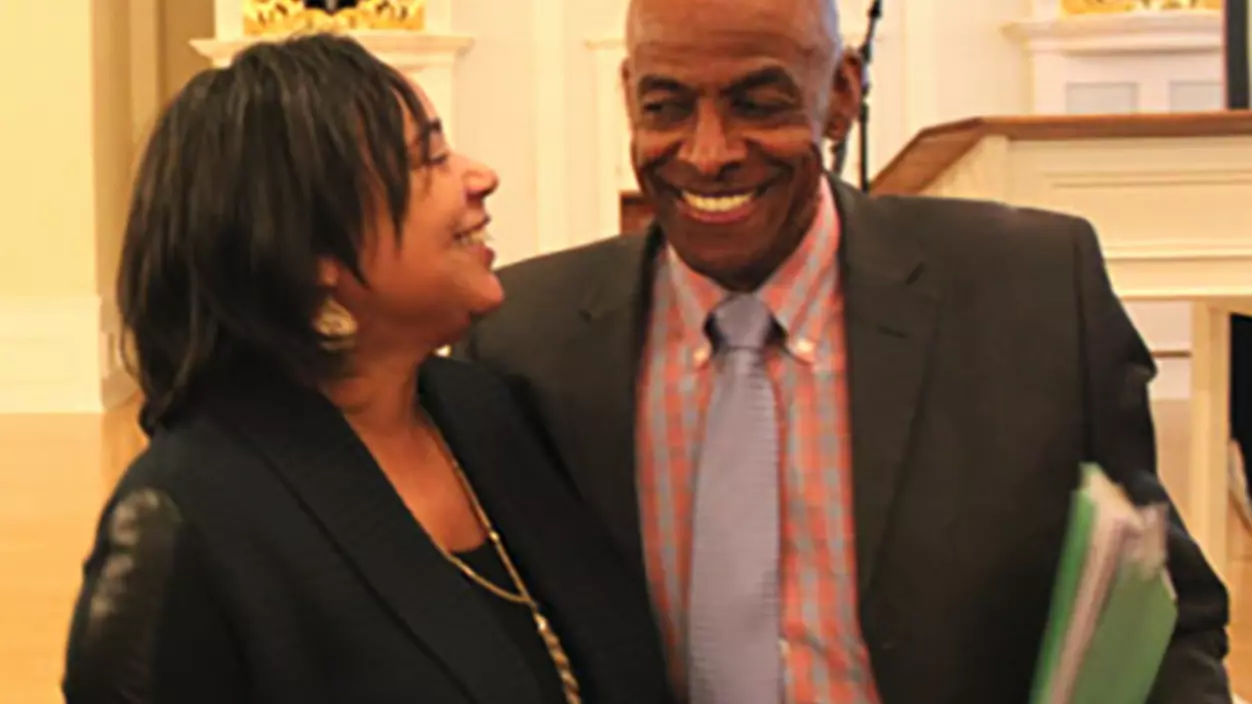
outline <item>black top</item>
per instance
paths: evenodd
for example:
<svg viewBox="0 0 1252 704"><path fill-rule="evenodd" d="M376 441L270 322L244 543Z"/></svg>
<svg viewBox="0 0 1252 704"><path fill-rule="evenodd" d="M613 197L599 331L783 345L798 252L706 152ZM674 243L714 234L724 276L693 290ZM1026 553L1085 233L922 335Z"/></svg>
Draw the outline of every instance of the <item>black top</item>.
<svg viewBox="0 0 1252 704"><path fill-rule="evenodd" d="M169 427L162 428L121 479L103 512L74 614L63 686L67 704L93 704L123 700L137 704L311 704L332 703L547 704L559 702L552 690L553 667L516 614L503 611L447 561L417 522L338 410L316 392L251 372L214 388ZM529 589L563 640L588 703L647 704L670 701L666 672L645 586L627 567L604 528L572 493L503 385L474 366L436 357L422 366L421 401L447 440Z"/></svg>
<svg viewBox="0 0 1252 704"><path fill-rule="evenodd" d="M471 584L491 610L503 629L507 632L535 675L540 689L540 700L548 704L565 704L564 691L554 663L539 633L530 608L501 598L471 580ZM480 576L509 593L516 593L516 588L491 542L456 555Z"/></svg>

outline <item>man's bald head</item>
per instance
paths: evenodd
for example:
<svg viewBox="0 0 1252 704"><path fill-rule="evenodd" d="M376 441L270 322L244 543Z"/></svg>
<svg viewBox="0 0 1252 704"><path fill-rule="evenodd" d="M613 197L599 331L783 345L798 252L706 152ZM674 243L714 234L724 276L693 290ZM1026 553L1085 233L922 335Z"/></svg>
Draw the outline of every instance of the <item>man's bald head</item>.
<svg viewBox="0 0 1252 704"><path fill-rule="evenodd" d="M794 41L816 52L825 52L835 61L842 49L836 0L630 0L626 22L626 41L628 52L639 40L645 40L654 33L668 30L690 32L695 28L707 28L712 21L745 23L746 28L775 27L793 34Z"/></svg>
<svg viewBox="0 0 1252 704"><path fill-rule="evenodd" d="M859 64L852 54L841 60L837 11L833 0L631 0L627 28L627 56L622 73L632 131L632 158L639 183L656 205L657 220L669 244L689 266L733 290L751 290L764 281L795 248L814 219L823 181L823 139L841 137L860 100Z"/></svg>

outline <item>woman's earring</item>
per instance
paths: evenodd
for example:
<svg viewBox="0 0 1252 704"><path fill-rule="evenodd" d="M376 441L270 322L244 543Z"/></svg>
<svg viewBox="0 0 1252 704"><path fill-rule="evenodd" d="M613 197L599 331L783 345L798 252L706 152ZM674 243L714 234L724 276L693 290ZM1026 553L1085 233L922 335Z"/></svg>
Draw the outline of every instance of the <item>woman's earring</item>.
<svg viewBox="0 0 1252 704"><path fill-rule="evenodd" d="M314 330L323 337L323 346L330 350L341 350L352 346L353 340L358 328L357 322L348 310L329 296L323 303L313 323Z"/></svg>

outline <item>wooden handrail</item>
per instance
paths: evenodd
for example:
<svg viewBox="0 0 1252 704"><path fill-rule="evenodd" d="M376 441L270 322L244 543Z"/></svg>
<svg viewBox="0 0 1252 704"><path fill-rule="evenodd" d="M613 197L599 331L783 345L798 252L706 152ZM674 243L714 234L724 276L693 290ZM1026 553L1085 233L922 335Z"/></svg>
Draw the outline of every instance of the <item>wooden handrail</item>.
<svg viewBox="0 0 1252 704"><path fill-rule="evenodd" d="M876 194L915 194L920 192L982 140L989 137L1002 136L1011 140L1043 141L1098 139L1194 137L1245 135L1252 134L1252 111L1224 111L1220 112L1085 115L1046 115L979 117L938 125L922 130L880 171L871 184L871 191Z"/></svg>

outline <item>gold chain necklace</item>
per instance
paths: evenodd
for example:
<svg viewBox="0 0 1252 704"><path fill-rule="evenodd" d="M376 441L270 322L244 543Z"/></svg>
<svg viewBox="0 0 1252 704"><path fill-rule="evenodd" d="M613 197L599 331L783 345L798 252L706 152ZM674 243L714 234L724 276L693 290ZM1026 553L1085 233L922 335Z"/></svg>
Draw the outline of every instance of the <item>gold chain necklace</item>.
<svg viewBox="0 0 1252 704"><path fill-rule="evenodd" d="M477 573L469 565L446 549L437 541L432 540L439 552L472 581L496 596L512 603L526 606L529 610L538 632L551 658L559 676L567 704L581 704L580 687L567 655L552 625L542 613L538 604L531 595L479 500L463 469L453 454L435 423L427 415L427 420L439 449L456 473L470 501L477 518L514 584L517 594L510 593Z"/></svg>

